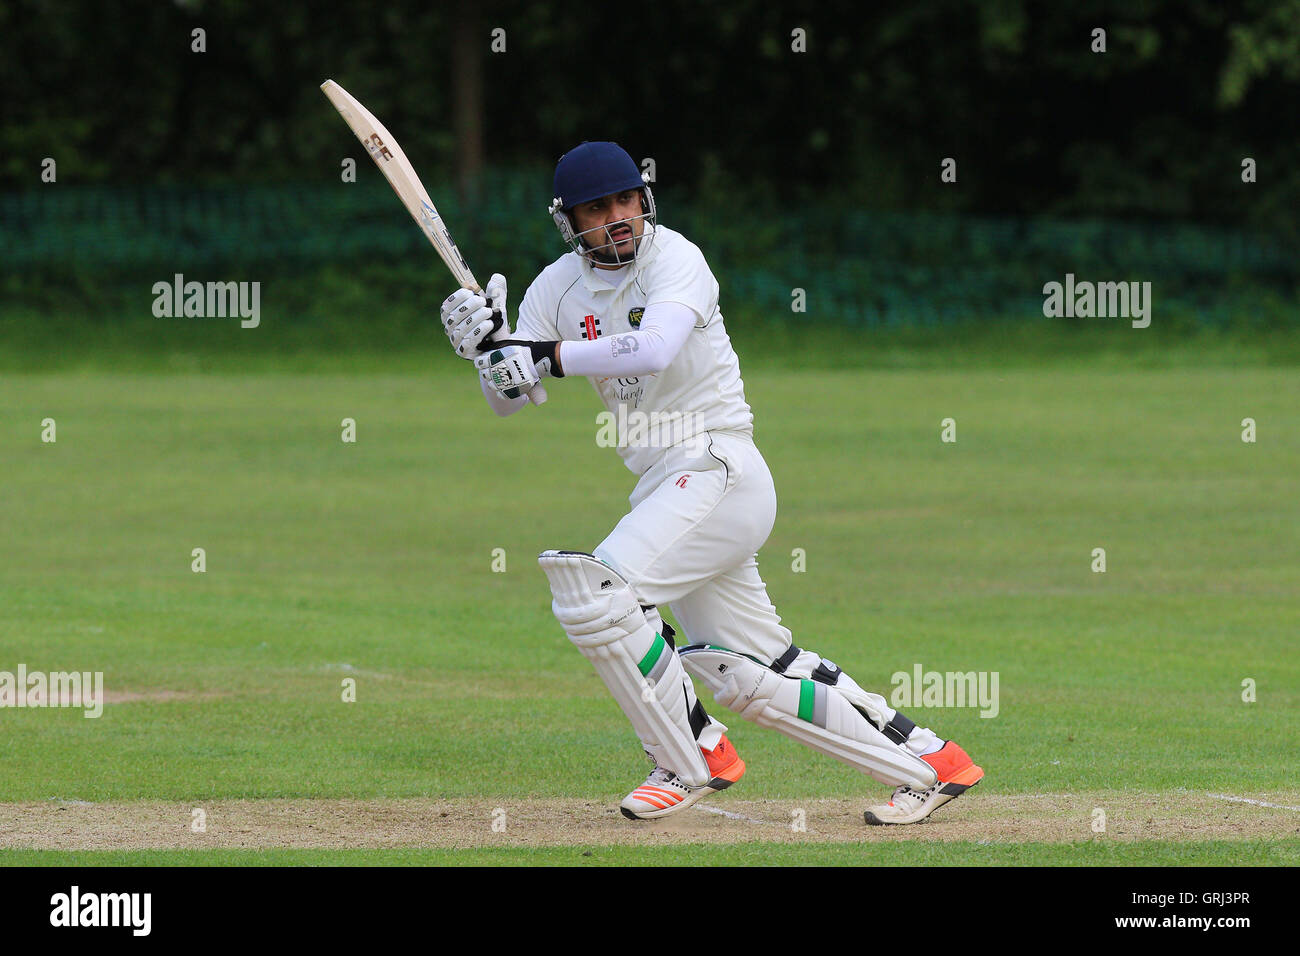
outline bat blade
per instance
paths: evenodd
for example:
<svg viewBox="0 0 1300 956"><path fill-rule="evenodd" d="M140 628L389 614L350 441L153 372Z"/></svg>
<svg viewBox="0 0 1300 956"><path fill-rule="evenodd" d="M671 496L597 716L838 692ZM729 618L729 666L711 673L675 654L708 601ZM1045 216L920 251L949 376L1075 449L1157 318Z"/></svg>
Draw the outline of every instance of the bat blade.
<svg viewBox="0 0 1300 956"><path fill-rule="evenodd" d="M340 85L330 79L321 84L321 89L368 152L410 214L462 287L478 292L482 290L436 208L397 141L382 123Z"/></svg>
<svg viewBox="0 0 1300 956"><path fill-rule="evenodd" d="M483 291L433 203L399 144L386 127L355 98L333 80L326 80L320 88L368 152L401 201L461 287L479 293ZM546 392L539 382L528 391L528 399L538 406L546 400Z"/></svg>

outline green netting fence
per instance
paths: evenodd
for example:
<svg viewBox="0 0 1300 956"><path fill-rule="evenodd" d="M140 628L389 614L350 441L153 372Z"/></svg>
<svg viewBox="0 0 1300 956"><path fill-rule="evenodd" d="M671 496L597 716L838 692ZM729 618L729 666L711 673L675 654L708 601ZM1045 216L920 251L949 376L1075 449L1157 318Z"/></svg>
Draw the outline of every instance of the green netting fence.
<svg viewBox="0 0 1300 956"><path fill-rule="evenodd" d="M1282 238L1183 225L888 213L804 207L761 213L678 204L660 195L660 221L684 233L704 250L721 284L723 312L738 305L787 318L801 289L808 320L866 326L939 325L978 319L1042 316L1044 282L1063 281L1067 272L1089 281L1151 281L1156 310L1177 310L1209 326L1249 319L1262 310L1296 323L1300 252ZM353 184L191 188L171 187L108 188L53 185L27 192L0 194L0 276L76 276L85 284L167 279L177 272L199 280L242 278L384 262L433 271L442 268L385 183L374 178ZM489 174L481 191L488 198L464 209L453 196L439 197L439 207L482 280L490 270L504 271L520 291L530 276L564 250L545 209L545 176L514 173Z"/></svg>

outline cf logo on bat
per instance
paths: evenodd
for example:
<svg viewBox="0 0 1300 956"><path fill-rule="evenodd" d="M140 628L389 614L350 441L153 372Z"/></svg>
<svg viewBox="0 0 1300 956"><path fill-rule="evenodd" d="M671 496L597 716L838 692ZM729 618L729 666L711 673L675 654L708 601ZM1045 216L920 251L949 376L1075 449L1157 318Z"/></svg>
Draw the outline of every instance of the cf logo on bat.
<svg viewBox="0 0 1300 956"><path fill-rule="evenodd" d="M372 134L366 142L367 147L374 153L381 155L387 160L392 160L392 155L381 139L378 134Z"/></svg>

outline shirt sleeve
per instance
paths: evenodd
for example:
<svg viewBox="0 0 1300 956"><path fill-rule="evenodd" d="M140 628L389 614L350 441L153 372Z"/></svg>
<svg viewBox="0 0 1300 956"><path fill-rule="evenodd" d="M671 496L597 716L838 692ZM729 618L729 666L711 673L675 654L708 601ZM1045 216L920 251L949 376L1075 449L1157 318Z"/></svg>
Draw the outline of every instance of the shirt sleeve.
<svg viewBox="0 0 1300 956"><path fill-rule="evenodd" d="M502 396L499 392L480 377L481 390L488 404L499 417L506 417L520 410L529 401L526 395L512 399Z"/></svg>
<svg viewBox="0 0 1300 956"><path fill-rule="evenodd" d="M606 376L628 377L662 372L675 357L693 328L706 326L717 311L718 285L701 251L693 244L681 237L674 237L677 241L651 262L645 273L646 309L638 331L585 342L565 341L560 346L560 363L565 375Z"/></svg>
<svg viewBox="0 0 1300 956"><path fill-rule="evenodd" d="M650 266L647 277L647 311L654 305L662 303L680 303L695 312L698 326L707 325L717 311L719 287L701 251L693 244L679 237L670 254L655 259Z"/></svg>
<svg viewBox="0 0 1300 956"><path fill-rule="evenodd" d="M628 377L659 373L666 369L681 348L696 323L696 312L685 304L673 301L647 305L638 331L587 341L563 341L559 347L559 362L565 376L597 376Z"/></svg>

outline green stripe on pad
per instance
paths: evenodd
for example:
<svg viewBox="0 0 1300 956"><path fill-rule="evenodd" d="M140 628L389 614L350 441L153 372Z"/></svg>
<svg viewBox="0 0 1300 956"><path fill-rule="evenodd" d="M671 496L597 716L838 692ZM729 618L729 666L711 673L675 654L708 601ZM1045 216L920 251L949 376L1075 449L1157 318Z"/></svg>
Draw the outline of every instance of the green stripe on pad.
<svg viewBox="0 0 1300 956"><path fill-rule="evenodd" d="M638 664L639 670L643 677L649 676L667 646L661 634L656 634L651 647Z"/></svg>
<svg viewBox="0 0 1300 956"><path fill-rule="evenodd" d="M801 679L800 694L797 717L808 722L813 722L816 687L813 681L808 679Z"/></svg>

